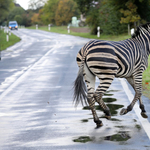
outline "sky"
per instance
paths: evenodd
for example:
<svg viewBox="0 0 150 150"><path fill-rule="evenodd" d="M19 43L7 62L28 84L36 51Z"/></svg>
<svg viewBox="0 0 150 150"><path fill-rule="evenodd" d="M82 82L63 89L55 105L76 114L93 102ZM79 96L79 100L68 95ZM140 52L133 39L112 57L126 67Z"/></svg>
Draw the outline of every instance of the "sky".
<svg viewBox="0 0 150 150"><path fill-rule="evenodd" d="M24 8L26 11L28 8L28 4L29 0L16 0L16 3L20 4L20 6Z"/></svg>

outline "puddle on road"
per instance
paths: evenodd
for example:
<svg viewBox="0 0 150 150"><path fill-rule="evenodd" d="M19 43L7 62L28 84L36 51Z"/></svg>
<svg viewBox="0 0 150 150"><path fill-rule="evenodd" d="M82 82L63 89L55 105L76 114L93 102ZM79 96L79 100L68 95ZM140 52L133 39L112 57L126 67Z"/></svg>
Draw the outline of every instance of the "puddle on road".
<svg viewBox="0 0 150 150"><path fill-rule="evenodd" d="M80 136L79 138L72 140L75 142L76 142L84 143L89 142L93 140L88 136Z"/></svg>
<svg viewBox="0 0 150 150"><path fill-rule="evenodd" d="M128 140L134 137L135 136L134 133L140 132L141 128L142 127L138 124L135 124L135 128L133 124L132 128L131 126L121 126L123 125L118 126L114 126L112 130L113 131L114 127L115 129L117 131L111 134L110 135L111 131L108 132L108 134L108 136L105 134L103 132L98 135L97 134L93 135L93 133L90 137L89 135L84 136L80 136L73 139L73 142L88 143L86 142L99 143L106 141L114 142L120 145L126 145ZM102 129L104 130L107 128ZM110 130L110 127L109 129Z"/></svg>
<svg viewBox="0 0 150 150"><path fill-rule="evenodd" d="M117 110L123 107L124 107L124 105L112 104L107 104L107 105L109 108L112 116L116 115L118 112ZM98 105L95 106L96 110L98 110L103 111L101 107Z"/></svg>
<svg viewBox="0 0 150 150"><path fill-rule="evenodd" d="M88 122L88 119L87 119L80 120L84 123L85 122Z"/></svg>
<svg viewBox="0 0 150 150"><path fill-rule="evenodd" d="M120 142L123 142L129 140L131 137L128 131L121 131L115 134L103 137L99 137L99 138L97 141L96 137L85 136L81 136L77 138L73 139L73 142L87 143L88 142L101 142L106 140L107 141L119 142L119 144L122 144Z"/></svg>
<svg viewBox="0 0 150 150"><path fill-rule="evenodd" d="M115 118L111 118L111 121L116 121L120 122L123 121Z"/></svg>
<svg viewBox="0 0 150 150"><path fill-rule="evenodd" d="M123 107L124 107L124 105L112 104L107 104L107 105L109 108L112 116L116 115L118 112L117 110ZM99 105L95 105L95 109L98 110L103 111L101 107ZM90 110L90 107L89 106L85 106L84 108L83 106L83 110Z"/></svg>
<svg viewBox="0 0 150 150"><path fill-rule="evenodd" d="M104 96L113 96L114 94L105 93Z"/></svg>
<svg viewBox="0 0 150 150"><path fill-rule="evenodd" d="M109 90L105 92L104 95L105 96L112 96L115 95L110 92L118 92L120 90Z"/></svg>
<svg viewBox="0 0 150 150"><path fill-rule="evenodd" d="M90 118L88 119L82 119L81 122L84 123L88 122L90 119L92 119L94 118ZM116 121L120 122L123 121L118 119L114 118L109 119L112 121L118 122ZM102 116L101 118L103 118ZM105 118L105 117L104 116L104 118ZM119 127L119 126L118 125L118 127Z"/></svg>
<svg viewBox="0 0 150 150"><path fill-rule="evenodd" d="M136 128L140 131L141 130L141 126L138 124L136 124L135 127Z"/></svg>
<svg viewBox="0 0 150 150"><path fill-rule="evenodd" d="M140 131L142 127L138 124L136 119L133 119L132 122L133 123L131 127L127 124L123 124L123 120L121 120L117 118L112 118L108 121L110 121L111 128L108 128L110 130L106 130L106 132L103 131L106 129L107 129L107 125L103 128L102 133L101 130L91 135L85 135L72 138L73 142L86 143L90 142L95 143L101 143L105 141L108 141L116 143L120 145L126 145L130 139L134 138L135 134L135 133L140 132ZM112 116L113 116L117 115L120 108L124 107L124 105L113 103L117 101L117 99L110 97L106 97L108 98L103 98L103 100L109 108ZM81 122L86 124L87 123L89 124L91 119L93 119L92 113L90 114L92 117L90 118L86 118L82 120L81 121ZM109 92L118 92L118 90L109 90L111 91L107 91L106 94L107 96L111 96L114 95ZM94 105L98 113L98 111L102 111L103 112L102 108L98 105ZM83 106L83 110L90 110L90 108L89 106L85 106L84 108ZM101 114L103 115L99 118L103 118L104 117L104 113ZM100 132L100 134L96 134L99 132ZM107 133L108 131L108 135Z"/></svg>
<svg viewBox="0 0 150 150"><path fill-rule="evenodd" d="M128 132L124 131L121 131L116 134L112 134L114 135L104 137L104 141L105 140L117 142L126 141L131 138Z"/></svg>
<svg viewBox="0 0 150 150"><path fill-rule="evenodd" d="M84 108L83 106L83 110L90 110L90 107L89 106L85 106Z"/></svg>
<svg viewBox="0 0 150 150"><path fill-rule="evenodd" d="M119 92L119 90L109 90L104 93L116 92Z"/></svg>
<svg viewBox="0 0 150 150"><path fill-rule="evenodd" d="M116 98L112 98L108 97L109 98L103 98L103 100L109 108L112 116L113 116L117 115L118 111L118 109L122 108L123 107L125 106L123 105L116 104L112 104L110 103L114 102L118 100ZM102 111L103 112L102 108L98 105L95 105L95 109L99 111ZM90 110L90 107L89 106L85 106L84 108L83 106L83 110ZM88 122L88 119L84 119L80 121L83 123ZM113 118L111 118L111 121L121 121L121 120ZM99 118L105 118L104 115L104 114Z"/></svg>
<svg viewBox="0 0 150 150"><path fill-rule="evenodd" d="M103 98L103 101L109 103L116 101L118 100L114 98Z"/></svg>
<svg viewBox="0 0 150 150"><path fill-rule="evenodd" d="M115 98L103 98L103 100L105 103L109 103L117 101L117 99ZM89 109L86 105L83 109Z"/></svg>

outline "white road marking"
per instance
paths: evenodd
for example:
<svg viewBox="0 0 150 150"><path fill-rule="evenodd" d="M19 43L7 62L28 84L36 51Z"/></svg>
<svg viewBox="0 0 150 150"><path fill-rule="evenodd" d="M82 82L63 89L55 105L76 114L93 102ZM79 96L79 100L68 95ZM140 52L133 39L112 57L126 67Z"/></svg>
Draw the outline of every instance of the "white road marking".
<svg viewBox="0 0 150 150"><path fill-rule="evenodd" d="M141 118L143 117L139 114L141 114L141 111L137 103L136 103L134 107L133 108L143 127L143 128L145 131L149 139L150 139L150 124L148 120L148 119ZM128 86L127 81L126 83L125 79L121 79L123 78L119 79L123 88L125 92L128 97L128 98L131 103L133 99L134 97L134 96Z"/></svg>
<svg viewBox="0 0 150 150"><path fill-rule="evenodd" d="M36 66L41 60L42 62L45 56L46 56L51 52L57 47L57 43L58 43L56 40L56 45L51 49L44 55L36 62L32 65L30 67L29 66L27 70L25 70L25 72L13 83L0 95L0 101L15 87L18 83L22 81L24 77L28 74L31 69L35 67L33 66Z"/></svg>

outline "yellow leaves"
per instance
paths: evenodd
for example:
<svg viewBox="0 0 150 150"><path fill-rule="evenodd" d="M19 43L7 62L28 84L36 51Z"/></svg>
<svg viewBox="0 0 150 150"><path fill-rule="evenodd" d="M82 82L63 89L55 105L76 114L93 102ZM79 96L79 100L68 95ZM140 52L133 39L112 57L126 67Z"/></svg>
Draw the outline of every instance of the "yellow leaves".
<svg viewBox="0 0 150 150"><path fill-rule="evenodd" d="M126 4L126 5L128 9L132 9L137 6L135 5L134 5L132 1L128 1Z"/></svg>
<svg viewBox="0 0 150 150"><path fill-rule="evenodd" d="M47 0L47 2L42 9L42 12L40 13L40 17L43 23L46 24L51 24L49 23L55 24L55 14L57 9L58 3L59 0Z"/></svg>
<svg viewBox="0 0 150 150"><path fill-rule="evenodd" d="M125 15L123 16L127 16L131 15L132 12L128 10L121 10L123 11L119 11Z"/></svg>
<svg viewBox="0 0 150 150"><path fill-rule="evenodd" d="M135 22L141 19L142 18L138 15L134 15L136 16L128 16L124 18L122 16L121 19L120 23L124 23Z"/></svg>
<svg viewBox="0 0 150 150"><path fill-rule="evenodd" d="M76 3L72 0L59 0L58 6L56 11L55 18L56 25L59 25L57 26L61 25L66 24L70 22L72 17L73 17L76 10Z"/></svg>
<svg viewBox="0 0 150 150"><path fill-rule="evenodd" d="M39 15L40 14L36 13L32 16L31 20L33 24L35 24L39 22Z"/></svg>
<svg viewBox="0 0 150 150"><path fill-rule="evenodd" d="M127 9L126 10L120 9L120 11L124 16L125 17L121 17L121 19L120 23L123 23L136 22L142 18L138 15L137 10L137 6L134 4L135 0L130 0L125 4L127 7Z"/></svg>

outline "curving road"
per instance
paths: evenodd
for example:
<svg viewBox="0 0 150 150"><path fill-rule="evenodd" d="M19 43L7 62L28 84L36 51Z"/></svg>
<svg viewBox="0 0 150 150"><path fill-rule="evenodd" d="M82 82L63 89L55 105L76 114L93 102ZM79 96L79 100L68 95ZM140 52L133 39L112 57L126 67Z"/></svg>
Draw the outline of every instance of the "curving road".
<svg viewBox="0 0 150 150"><path fill-rule="evenodd" d="M138 150L150 150L150 126L149 119L145 119L141 118L139 109L137 105L133 111L124 116L119 116L120 109L128 105L133 96L133 91L124 79L115 79L104 99L111 110L112 115L113 115L111 120L107 120L103 118L103 114L97 106L98 112L104 125L101 129L95 129L95 124L92 119L91 111L80 105L77 109L73 107L72 98L73 93L72 89L73 81L75 80L78 70L75 59L76 55L79 50L89 39L53 33L37 30L20 29L20 30L12 32L22 39L20 42L9 48L1 53L2 59L0 62L0 150L64 150L74 150L78 149L83 150L97 150L101 149L110 150L123 150L127 149ZM150 100L143 96L143 100L146 106L147 113L150 119ZM98 84L98 79L96 83Z"/></svg>

